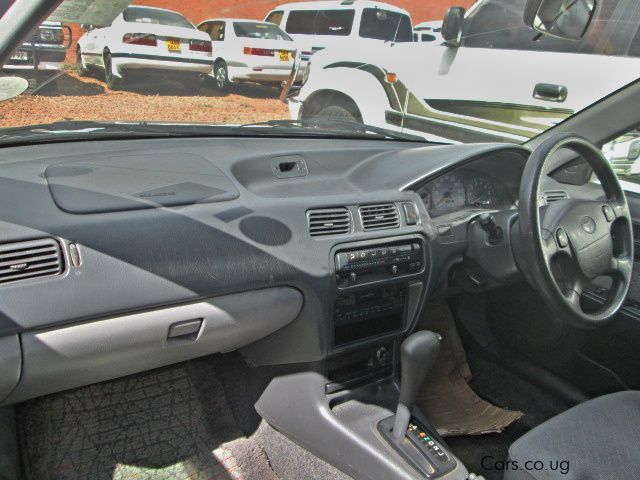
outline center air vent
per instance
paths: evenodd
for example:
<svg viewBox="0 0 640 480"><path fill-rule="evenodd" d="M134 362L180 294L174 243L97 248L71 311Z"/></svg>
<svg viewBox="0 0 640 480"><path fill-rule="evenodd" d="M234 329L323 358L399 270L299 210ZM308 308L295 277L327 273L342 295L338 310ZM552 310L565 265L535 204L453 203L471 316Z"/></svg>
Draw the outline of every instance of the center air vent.
<svg viewBox="0 0 640 480"><path fill-rule="evenodd" d="M329 208L325 209L311 210L307 212L307 217L310 235L313 237L331 235L346 234L351 232L351 216L347 208Z"/></svg>
<svg viewBox="0 0 640 480"><path fill-rule="evenodd" d="M546 204L548 204L557 201L564 200L569 198L567 192L557 190L559 191L548 191L544 193L544 199Z"/></svg>
<svg viewBox="0 0 640 480"><path fill-rule="evenodd" d="M0 245L0 283L4 283L36 277L61 274L63 270L62 254L59 243L52 239L41 239Z"/></svg>
<svg viewBox="0 0 640 480"><path fill-rule="evenodd" d="M380 204L374 205L363 206L359 208L359 212L364 231L398 228L399 226L399 216L397 208L394 204Z"/></svg>

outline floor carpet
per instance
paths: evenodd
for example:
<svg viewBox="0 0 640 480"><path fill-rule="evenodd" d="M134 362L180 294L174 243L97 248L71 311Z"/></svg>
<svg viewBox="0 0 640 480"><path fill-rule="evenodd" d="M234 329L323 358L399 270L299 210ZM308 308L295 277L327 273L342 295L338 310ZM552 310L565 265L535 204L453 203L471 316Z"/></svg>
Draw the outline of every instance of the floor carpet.
<svg viewBox="0 0 640 480"><path fill-rule="evenodd" d="M69 480L82 479L145 480L256 479L273 480L277 479L263 450L255 440L245 437L238 427L226 399L222 385L209 362L198 360L49 396L23 403L18 410L19 435L26 477L30 480Z"/></svg>

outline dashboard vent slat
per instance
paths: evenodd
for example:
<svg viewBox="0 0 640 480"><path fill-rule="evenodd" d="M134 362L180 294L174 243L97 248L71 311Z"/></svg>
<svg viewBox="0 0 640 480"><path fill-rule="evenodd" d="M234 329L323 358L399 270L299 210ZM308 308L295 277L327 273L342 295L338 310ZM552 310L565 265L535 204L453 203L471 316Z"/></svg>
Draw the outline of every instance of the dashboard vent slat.
<svg viewBox="0 0 640 480"><path fill-rule="evenodd" d="M307 212L307 217L309 232L312 237L334 235L347 234L351 232L351 216L347 208L334 208L311 210Z"/></svg>
<svg viewBox="0 0 640 480"><path fill-rule="evenodd" d="M57 241L53 239L39 239L41 240L26 241L0 245L0 284L24 279L60 274L63 270L63 264L61 248Z"/></svg>
<svg viewBox="0 0 640 480"><path fill-rule="evenodd" d="M377 205L360 206L359 212L364 231L400 228L398 208L393 204L379 204Z"/></svg>
<svg viewBox="0 0 640 480"><path fill-rule="evenodd" d="M558 190L559 191L548 191L544 193L543 197L546 204L552 203L556 201L565 200L569 198L567 192Z"/></svg>

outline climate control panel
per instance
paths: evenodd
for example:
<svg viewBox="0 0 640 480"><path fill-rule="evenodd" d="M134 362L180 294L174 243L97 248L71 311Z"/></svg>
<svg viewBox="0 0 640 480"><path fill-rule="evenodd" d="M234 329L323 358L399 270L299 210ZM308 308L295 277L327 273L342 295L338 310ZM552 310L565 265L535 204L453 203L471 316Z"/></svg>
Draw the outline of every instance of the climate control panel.
<svg viewBox="0 0 640 480"><path fill-rule="evenodd" d="M359 249L350 249L337 252L335 258L336 279L339 287L344 287L381 280L390 279L405 275L419 273L425 269L425 255L423 242L416 240L406 241Z"/></svg>

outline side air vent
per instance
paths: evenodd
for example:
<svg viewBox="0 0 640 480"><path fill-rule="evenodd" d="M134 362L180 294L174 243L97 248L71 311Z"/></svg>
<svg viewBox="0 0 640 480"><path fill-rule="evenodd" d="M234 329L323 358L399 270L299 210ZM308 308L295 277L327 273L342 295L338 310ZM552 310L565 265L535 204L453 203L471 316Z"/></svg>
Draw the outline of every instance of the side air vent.
<svg viewBox="0 0 640 480"><path fill-rule="evenodd" d="M38 240L26 241L0 245L0 284L20 280L36 277L55 275L62 273L63 269L62 255L59 243L53 239L42 239Z"/></svg>
<svg viewBox="0 0 640 480"><path fill-rule="evenodd" d="M565 200L569 198L567 192L563 191L549 191L544 193L544 199L546 204L548 204L556 201Z"/></svg>
<svg viewBox="0 0 640 480"><path fill-rule="evenodd" d="M324 209L311 210L307 212L307 217L310 235L313 237L333 235L346 234L351 233L351 216L347 208L330 208Z"/></svg>
<svg viewBox="0 0 640 480"><path fill-rule="evenodd" d="M365 231L399 228L399 216L397 208L394 204L379 204L377 205L360 206L359 212L363 227Z"/></svg>

